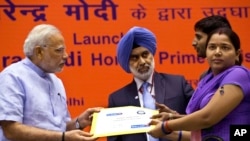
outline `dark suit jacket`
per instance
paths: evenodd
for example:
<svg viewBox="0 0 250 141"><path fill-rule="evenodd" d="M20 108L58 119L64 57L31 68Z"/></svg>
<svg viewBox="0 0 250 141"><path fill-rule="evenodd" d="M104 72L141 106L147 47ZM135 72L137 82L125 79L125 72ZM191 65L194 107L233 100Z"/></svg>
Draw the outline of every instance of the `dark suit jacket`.
<svg viewBox="0 0 250 141"><path fill-rule="evenodd" d="M185 114L185 110L188 103L193 93L193 88L187 82L184 77L180 75L176 75L160 73L155 72L153 79L154 83L155 91L155 98L158 103L165 104L165 105L181 114ZM140 107L140 103L138 97L136 100L135 97L139 95L138 94L137 87L135 82L133 79L133 81L124 87L118 90L111 94L110 94L109 98L108 107L132 106L136 106ZM112 136L107 138L108 141L147 141L145 133L142 133L138 134L133 134L117 136ZM160 141L168 141L165 139L160 139Z"/></svg>

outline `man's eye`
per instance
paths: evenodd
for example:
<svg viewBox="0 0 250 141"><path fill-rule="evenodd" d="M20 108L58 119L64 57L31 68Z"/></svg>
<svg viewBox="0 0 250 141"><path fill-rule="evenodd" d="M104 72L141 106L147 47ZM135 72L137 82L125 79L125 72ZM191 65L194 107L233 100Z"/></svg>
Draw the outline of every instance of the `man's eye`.
<svg viewBox="0 0 250 141"><path fill-rule="evenodd" d="M59 48L55 50L56 52L60 53L64 52L64 48Z"/></svg>
<svg viewBox="0 0 250 141"><path fill-rule="evenodd" d="M197 39L200 40L201 38L201 36L197 36Z"/></svg>
<svg viewBox="0 0 250 141"><path fill-rule="evenodd" d="M130 56L130 60L136 60L136 57L134 56Z"/></svg>
<svg viewBox="0 0 250 141"><path fill-rule="evenodd" d="M149 54L149 52L145 52L141 55L144 57L147 57Z"/></svg>

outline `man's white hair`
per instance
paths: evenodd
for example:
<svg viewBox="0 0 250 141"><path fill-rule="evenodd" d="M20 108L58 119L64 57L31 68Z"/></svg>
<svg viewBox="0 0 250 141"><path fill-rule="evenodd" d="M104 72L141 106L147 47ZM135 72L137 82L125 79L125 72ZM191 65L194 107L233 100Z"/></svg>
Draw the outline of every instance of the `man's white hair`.
<svg viewBox="0 0 250 141"><path fill-rule="evenodd" d="M32 56L33 55L33 51L36 46L46 46L49 42L49 38L53 35L60 33L59 29L52 25L48 24L42 24L35 26L29 33L27 37L24 42L23 48L24 54L28 57Z"/></svg>

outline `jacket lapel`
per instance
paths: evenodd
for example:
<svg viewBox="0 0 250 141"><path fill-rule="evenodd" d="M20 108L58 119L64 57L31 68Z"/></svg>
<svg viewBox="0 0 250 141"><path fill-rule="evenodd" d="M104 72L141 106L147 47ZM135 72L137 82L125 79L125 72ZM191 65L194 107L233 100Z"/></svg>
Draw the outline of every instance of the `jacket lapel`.
<svg viewBox="0 0 250 141"><path fill-rule="evenodd" d="M140 103L138 95L137 87L135 82L133 79L133 82L129 84L128 89L128 93L129 91L128 95L128 99L129 105L134 106L140 107Z"/></svg>
<svg viewBox="0 0 250 141"><path fill-rule="evenodd" d="M165 88L163 79L161 75L159 73L155 72L154 75L153 80L154 78L154 84L155 94L155 98L156 102L160 103L164 103L164 100L166 88Z"/></svg>

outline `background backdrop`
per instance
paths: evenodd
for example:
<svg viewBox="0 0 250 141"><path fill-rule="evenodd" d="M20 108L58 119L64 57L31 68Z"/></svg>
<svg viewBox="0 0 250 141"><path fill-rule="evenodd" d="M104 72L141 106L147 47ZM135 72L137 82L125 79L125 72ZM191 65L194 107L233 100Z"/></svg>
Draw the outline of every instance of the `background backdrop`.
<svg viewBox="0 0 250 141"><path fill-rule="evenodd" d="M0 71L12 63L19 61L24 57L23 52L23 43L28 33L35 25L43 23L53 24L61 30L66 40L67 52L70 54L63 72L57 74L64 82L68 96L67 100L69 109L73 118L89 107L101 106L106 108L109 94L119 88L132 81L132 76L121 69L116 60L116 46L121 37L133 26L142 26L147 28L154 32L157 37L156 70L158 71L175 74L183 74L195 89L197 84L199 75L208 67L206 61L196 57L196 53L191 44L194 36L194 31L193 27L196 21L206 16L219 14L227 17L233 28L239 35L241 39L244 59L243 64L250 69L250 40L249 36L250 14L250 5L249 0L171 0L107 0L4 0L0 0ZM98 140L103 140L106 138L101 138Z"/></svg>

